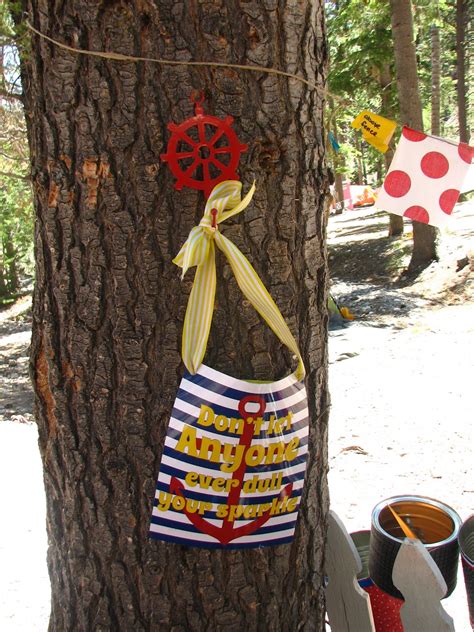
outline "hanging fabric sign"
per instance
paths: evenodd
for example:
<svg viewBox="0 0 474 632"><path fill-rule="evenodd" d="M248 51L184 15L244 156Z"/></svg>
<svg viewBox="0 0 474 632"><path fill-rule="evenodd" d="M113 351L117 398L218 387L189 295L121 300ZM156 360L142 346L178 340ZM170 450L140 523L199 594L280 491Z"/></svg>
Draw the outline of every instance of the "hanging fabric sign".
<svg viewBox="0 0 474 632"><path fill-rule="evenodd" d="M181 382L171 416L159 473L150 530L151 537L187 545L215 548L249 548L287 543L293 538L302 490L307 457L308 415L305 386L293 375L276 382L259 384L236 379L201 364L196 374L186 373Z"/></svg>
<svg viewBox="0 0 474 632"><path fill-rule="evenodd" d="M465 178L462 186L460 192L463 193L469 192L474 190L474 163L471 163L470 168L469 166L468 172Z"/></svg>
<svg viewBox="0 0 474 632"><path fill-rule="evenodd" d="M474 153L474 148L464 143L454 143L404 127L400 140L376 202L376 206L385 211L410 218L410 219L440 227L447 223L459 196L464 180L468 173Z"/></svg>
<svg viewBox="0 0 474 632"><path fill-rule="evenodd" d="M293 538L307 459L308 415L306 391L303 382L305 372L298 346L276 305L248 260L219 230L219 223L245 209L252 197L255 187L241 200L241 182L227 181L215 186L206 204L204 215L198 227L194 227L174 262L185 271L193 265L197 268L183 327L182 354L187 371L182 380L171 415L159 472L149 536L157 539L208 548L249 548L287 543ZM298 358L298 367L292 375L275 382L255 382L236 379L202 364L212 320L216 280L215 261L215 245L226 255L241 291L282 342Z"/></svg>
<svg viewBox="0 0 474 632"><path fill-rule="evenodd" d="M380 152L384 153L388 150L390 141L397 126L396 122L385 118L381 116L365 110L360 113L351 123L352 127L362 130L363 138Z"/></svg>

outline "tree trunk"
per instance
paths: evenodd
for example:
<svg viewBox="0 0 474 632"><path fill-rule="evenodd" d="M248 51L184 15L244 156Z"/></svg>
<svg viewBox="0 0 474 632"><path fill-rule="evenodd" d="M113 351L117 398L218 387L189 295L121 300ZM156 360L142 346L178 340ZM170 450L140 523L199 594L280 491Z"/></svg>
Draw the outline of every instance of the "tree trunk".
<svg viewBox="0 0 474 632"><path fill-rule="evenodd" d="M391 119L395 117L391 87L393 82L391 69L389 63L384 63L380 69L380 83L382 107L382 111L387 118ZM389 214L389 230L388 237L402 236L404 224L401 216L393 214ZM392 161L394 153L391 146L384 155L385 172L387 172Z"/></svg>
<svg viewBox="0 0 474 632"><path fill-rule="evenodd" d="M467 112L468 108L466 82L466 64L465 43L466 25L468 18L468 0L457 0L456 5L456 64L457 86L457 96L459 129L459 140L468 144L470 137L469 127L467 119Z"/></svg>
<svg viewBox="0 0 474 632"><path fill-rule="evenodd" d="M14 245L12 235L10 231L7 231L3 237L3 250L6 262L7 282L9 294L14 295L20 288L20 283L17 260L17 252Z"/></svg>
<svg viewBox="0 0 474 632"><path fill-rule="evenodd" d="M362 184L365 185L367 184L367 173L365 155L365 146L363 142L360 145L361 169L362 167L362 180L363 178Z"/></svg>
<svg viewBox="0 0 474 632"><path fill-rule="evenodd" d="M323 181L322 113L326 55L322 1L210 0L206 3L145 0L129 3L106 0L24 0L23 7L36 29L71 46L158 58L214 61L268 66L303 75L320 86L318 93L298 82L262 73L112 61L65 51L36 36L22 64L35 196L37 281L34 298L31 364L47 500L48 558L52 587L51 631L323 630L323 551L327 505L327 278L323 214L327 182ZM258 189L250 208L222 230L250 258L298 338L308 371L307 383L311 418L308 467L296 537L291 545L252 550L219 551L186 547L147 539L155 486L167 425L182 371L180 352L182 324L190 287L172 260L205 209L202 194L191 190L176 191L170 169L159 160L168 140L167 122L180 122L194 113L189 97L193 89L204 90L206 111L221 118L231 114L240 141L249 144L238 169L246 191L255 177ZM271 379L284 375L290 361L276 338L243 299L227 264L218 256L216 310L205 363L240 378Z"/></svg>
<svg viewBox="0 0 474 632"><path fill-rule="evenodd" d="M431 134L439 136L441 132L440 127L440 108L441 104L440 85L441 72L440 55L440 38L439 27L433 25L431 28Z"/></svg>
<svg viewBox="0 0 474 632"><path fill-rule="evenodd" d="M8 295L8 290L6 282L5 271L3 260L3 256L0 252L0 299L2 298L6 298Z"/></svg>
<svg viewBox="0 0 474 632"><path fill-rule="evenodd" d="M394 48L401 123L423 132L422 108L418 84L417 66L413 32L413 24L411 0L390 0L391 10L391 18ZM408 272L416 272L426 267L433 261L438 259L437 246L437 239L438 231L435 227L413 220L413 250Z"/></svg>
<svg viewBox="0 0 474 632"><path fill-rule="evenodd" d="M389 215L389 226L388 237L397 237L403 234L404 226L404 222L402 216L391 213ZM390 166L394 153L393 149L389 148L384 155L384 161L386 172L387 172Z"/></svg>
<svg viewBox="0 0 474 632"><path fill-rule="evenodd" d="M363 166L363 159L361 145L360 134L358 131L354 131L353 135L355 139L355 142L357 154L356 153L357 159L357 185L364 185Z"/></svg>
<svg viewBox="0 0 474 632"><path fill-rule="evenodd" d="M339 169L344 166L344 158L342 154L336 152L334 147L331 152L333 160L334 185L335 195L335 215L343 214L344 206L343 176ZM335 106L333 98L328 95L328 104L331 113L329 123L329 127L333 134L336 142L339 142L339 133L336 116L336 112L340 109L340 106Z"/></svg>
<svg viewBox="0 0 474 632"><path fill-rule="evenodd" d="M335 214L337 215L342 214L345 206L344 197L344 193L343 174L336 172L335 175L335 181L336 203L336 209Z"/></svg>

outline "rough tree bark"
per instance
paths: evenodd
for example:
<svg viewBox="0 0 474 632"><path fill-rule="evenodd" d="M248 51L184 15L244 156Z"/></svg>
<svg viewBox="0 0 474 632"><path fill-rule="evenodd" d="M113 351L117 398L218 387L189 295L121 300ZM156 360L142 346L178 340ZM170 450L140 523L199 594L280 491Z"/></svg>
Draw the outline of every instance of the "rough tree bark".
<svg viewBox="0 0 474 632"><path fill-rule="evenodd" d="M422 107L418 83L417 65L413 31L413 21L411 0L390 0L391 10L391 19L393 38L401 123L423 132ZM438 230L434 227L413 220L413 248L412 255L408 270L414 273L426 267L433 261L438 259L437 246L437 240Z"/></svg>
<svg viewBox="0 0 474 632"><path fill-rule="evenodd" d="M117 62L69 53L34 35L30 52L23 58L23 77L35 192L37 281L34 298L31 368L36 394L37 416L47 498L48 560L52 585L51 630L178 631L226 630L320 630L324 629L322 560L327 504L327 428L326 263L323 212L327 184L324 180L322 118L326 50L321 0L192 1L24 0L23 7L34 26L52 38L83 48L181 60L210 60L264 65L302 74L321 87L315 92L298 82L265 74ZM168 138L166 124L192 115L191 90L204 89L207 111L218 116L232 115L241 141L250 144L238 170L246 190L255 177L258 188L251 208L225 226L224 232L251 259L299 340L306 363L311 419L309 464L296 539L292 545L248 551L210 551L151 541L147 537L155 484L168 420L181 374L180 337L191 281L180 282L180 273L171 260L203 213L202 194L188 190L174 191L172 175L160 159ZM217 302L206 362L237 377L272 379L286 374L290 360L276 339L242 297L226 263L219 258Z"/></svg>
<svg viewBox="0 0 474 632"><path fill-rule="evenodd" d="M459 141L468 143L470 138L470 134L467 115L468 109L466 78L466 48L465 44L466 30L466 25L468 21L468 0L456 0L456 77L459 131Z"/></svg>

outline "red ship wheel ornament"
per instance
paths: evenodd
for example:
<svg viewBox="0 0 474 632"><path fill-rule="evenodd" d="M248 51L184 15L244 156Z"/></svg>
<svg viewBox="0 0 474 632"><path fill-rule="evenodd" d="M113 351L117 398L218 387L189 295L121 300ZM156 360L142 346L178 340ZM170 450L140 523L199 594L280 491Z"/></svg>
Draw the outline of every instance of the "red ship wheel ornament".
<svg viewBox="0 0 474 632"><path fill-rule="evenodd" d="M167 152L161 155L161 159L167 163L176 179L175 189L180 190L185 187L202 190L207 198L215 186L225 180L240 180L236 172L241 153L247 151L248 146L241 143L232 127L233 117L228 116L224 119L205 114L202 105L204 98L202 93L197 97L193 95L191 99L194 103L195 115L180 124L171 123L167 126L171 133L171 137L168 144Z"/></svg>

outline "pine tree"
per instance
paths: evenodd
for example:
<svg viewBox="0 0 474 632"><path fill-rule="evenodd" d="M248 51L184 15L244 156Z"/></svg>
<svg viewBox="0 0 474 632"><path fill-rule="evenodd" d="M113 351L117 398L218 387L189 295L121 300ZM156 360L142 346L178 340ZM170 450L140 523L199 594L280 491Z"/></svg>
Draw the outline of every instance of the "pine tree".
<svg viewBox="0 0 474 632"><path fill-rule="evenodd" d="M147 0L131 3L102 0L23 0L23 8L32 24L47 36L76 47L175 60L205 60L264 65L302 74L321 87L316 93L298 82L260 73L116 61L68 52L35 35L23 60L23 79L35 196L37 281L34 299L31 361L47 502L52 607L50 631L81 631L324 630L323 551L327 503L327 435L326 268L323 213L325 188L321 128L325 65L323 5L321 1L284 2L213 0L203 3ZM147 537L155 483L169 417L182 370L180 340L190 281L182 282L172 259L203 212L204 198L198 191L173 189L173 177L160 160L168 139L167 122L179 122L192 114L191 92L203 89L209 114L232 117L240 140L250 145L238 171L246 189L255 177L258 188L252 208L226 227L226 235L250 258L300 342L306 365L311 417L308 467L296 539L290 546L241 551L214 551L151 541ZM241 378L270 379L284 375L290 362L275 337L243 299L226 263L218 260L217 301L206 363Z"/></svg>

